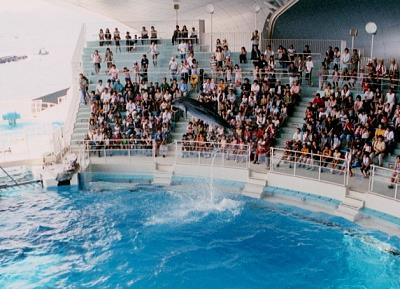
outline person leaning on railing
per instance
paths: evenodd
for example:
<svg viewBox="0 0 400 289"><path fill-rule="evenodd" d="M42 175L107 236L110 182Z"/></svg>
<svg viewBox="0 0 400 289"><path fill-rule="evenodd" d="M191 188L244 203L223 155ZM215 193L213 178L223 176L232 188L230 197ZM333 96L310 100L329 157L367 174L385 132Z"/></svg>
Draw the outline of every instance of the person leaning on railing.
<svg viewBox="0 0 400 289"><path fill-rule="evenodd" d="M196 27L192 27L191 33L190 35L190 39L191 39L193 44L198 44L198 37L197 32L195 28Z"/></svg>
<svg viewBox="0 0 400 289"><path fill-rule="evenodd" d="M151 26L150 33L150 42L156 44L158 44L158 35L156 30L154 26Z"/></svg>
<svg viewBox="0 0 400 289"><path fill-rule="evenodd" d="M105 45L112 45L112 34L110 32L109 28L106 28L105 33Z"/></svg>
<svg viewBox="0 0 400 289"><path fill-rule="evenodd" d="M105 35L103 29L100 29L99 32L98 36L99 40L99 46L102 47L104 45L105 41Z"/></svg>
<svg viewBox="0 0 400 289"><path fill-rule="evenodd" d="M147 42L148 37L149 39L148 31L147 31L145 26L143 26L141 32L141 43L143 46L146 40L146 44Z"/></svg>
<svg viewBox="0 0 400 289"><path fill-rule="evenodd" d="M117 53L118 49L121 53L120 41L121 39L120 30L119 32L118 28L115 28L113 35L114 40L116 48L115 48Z"/></svg>

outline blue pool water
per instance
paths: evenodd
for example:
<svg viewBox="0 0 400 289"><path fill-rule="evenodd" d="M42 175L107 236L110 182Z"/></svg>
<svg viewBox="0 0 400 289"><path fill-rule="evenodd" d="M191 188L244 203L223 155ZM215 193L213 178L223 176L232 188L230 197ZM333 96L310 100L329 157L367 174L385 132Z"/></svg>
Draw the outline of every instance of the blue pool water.
<svg viewBox="0 0 400 289"><path fill-rule="evenodd" d="M400 241L377 232L368 232L341 219L280 205L274 205L262 200L254 200L232 194L216 192L215 202L208 201L207 185L179 185L166 188L147 185L122 185L100 182L92 185L90 190L83 192L76 189L61 191L47 191L33 190L0 192L0 288L208 288L212 289L227 288L347 288L400 288L400 257L395 254Z"/></svg>

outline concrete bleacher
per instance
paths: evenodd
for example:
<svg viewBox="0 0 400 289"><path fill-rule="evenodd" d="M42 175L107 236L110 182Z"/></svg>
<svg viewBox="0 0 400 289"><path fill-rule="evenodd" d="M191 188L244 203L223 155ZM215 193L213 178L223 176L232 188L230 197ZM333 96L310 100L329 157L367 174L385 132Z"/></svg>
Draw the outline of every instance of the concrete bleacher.
<svg viewBox="0 0 400 289"><path fill-rule="evenodd" d="M157 66L153 66L148 44L142 45L139 39L134 52L128 52L122 42L121 53L114 45L100 47L98 41L88 41L83 51L82 59L83 71L88 77L90 82L89 90L94 90L98 80L102 79L105 84L110 77L105 73L106 67L106 63L102 63L101 74L95 75L91 56L96 48L104 58L106 47L110 47L114 56L114 62L120 71L125 67L131 70L133 63L136 62L140 63L143 54L146 54L149 60L148 78L150 82L161 82L165 78L170 79L170 73L168 69L168 64L173 55L180 62L179 53L176 46L173 46L169 39L167 40L159 40L158 49L160 53L158 57ZM293 134L297 128L302 128L304 123L305 111L308 104L312 100L315 93L318 89L315 85L319 83L315 72L313 79L314 86L307 86L303 80L302 89L302 95L295 107L292 113L287 119L280 129L275 144L276 147L284 147L286 141L292 139ZM71 143L71 149L78 150L81 146L82 142L88 130L88 120L90 116L90 110L88 106L81 105L78 112ZM212 52L202 52L200 46L194 46L194 58L199 62L199 69L204 69L205 72L210 71L210 66L209 62L212 55ZM171 140L181 140L183 134L185 133L188 119L176 118L173 124L173 130L171 133ZM247 64L240 64L243 74L243 78L248 77L252 82L253 78L252 70L253 68L253 63L249 60ZM400 154L400 146L397 146L392 155L387 156L385 160L385 167L395 162L395 156ZM234 64L239 63L239 52L231 52L231 57ZM122 84L126 85L122 74L120 78ZM196 93L191 93L189 97L197 97ZM287 78L281 82L287 83ZM352 92L357 96L357 91Z"/></svg>

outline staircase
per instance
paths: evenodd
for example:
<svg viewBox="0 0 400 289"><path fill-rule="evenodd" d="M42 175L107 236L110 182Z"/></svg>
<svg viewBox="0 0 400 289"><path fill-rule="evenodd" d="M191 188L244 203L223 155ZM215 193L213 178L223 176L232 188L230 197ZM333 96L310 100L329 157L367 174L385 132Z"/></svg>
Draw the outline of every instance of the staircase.
<svg viewBox="0 0 400 289"><path fill-rule="evenodd" d="M364 206L364 201L354 196L350 193L348 193L345 197L342 203L341 203L336 211L336 215L344 218L348 220L353 222L357 220L359 216L359 212Z"/></svg>
<svg viewBox="0 0 400 289"><path fill-rule="evenodd" d="M83 142L87 133L88 133L89 124L90 112L90 106L82 104L80 104L77 114L71 139L71 152L78 154L82 148L83 146Z"/></svg>
<svg viewBox="0 0 400 289"><path fill-rule="evenodd" d="M153 184L164 185L171 185L172 183L172 179L174 170L174 166L169 164L163 164L155 162L155 171L153 180Z"/></svg>
<svg viewBox="0 0 400 289"><path fill-rule="evenodd" d="M287 118L285 126L284 125L280 130L279 136L276 140L276 147L285 147L285 142L292 139L293 135L297 128L302 128L303 124L304 124L305 112L309 102L311 102L313 98L313 93L316 88L310 87L302 87L302 95L298 103L294 107L293 114Z"/></svg>
<svg viewBox="0 0 400 289"><path fill-rule="evenodd" d="M267 174L265 173L258 172L251 170L249 170L249 175L248 180L243 189L242 194L249 197L256 198L260 198L264 190L264 188L267 184Z"/></svg>

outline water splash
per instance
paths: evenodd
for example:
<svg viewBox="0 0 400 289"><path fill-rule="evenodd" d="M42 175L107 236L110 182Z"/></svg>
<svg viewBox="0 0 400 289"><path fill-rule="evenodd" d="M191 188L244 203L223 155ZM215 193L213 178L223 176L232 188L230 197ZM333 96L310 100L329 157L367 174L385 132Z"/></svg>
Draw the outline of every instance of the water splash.
<svg viewBox="0 0 400 289"><path fill-rule="evenodd" d="M217 152L215 151L212 156L211 164L210 168L209 181L209 190L210 202L214 203L214 195L215 191L214 186L214 169L215 159L217 155Z"/></svg>
<svg viewBox="0 0 400 289"><path fill-rule="evenodd" d="M223 197L220 201L212 202L208 199L198 200L195 199L184 201L177 205L172 207L166 208L148 218L148 219L145 223L146 226L169 224L184 224L197 222L209 215L217 213L217 214L226 213L232 216L236 216L240 214L242 206L242 202Z"/></svg>
<svg viewBox="0 0 400 289"><path fill-rule="evenodd" d="M145 224L146 225L157 225L171 223L187 223L196 222L213 213L228 213L232 216L237 216L241 210L241 202L225 197L217 191L214 185L214 168L217 151L213 151L211 157L211 161L208 180L208 185L204 186L200 186L200 190L194 191L193 186L187 187L183 187L181 191L177 190L168 192L171 194L177 199L177 202L162 210L149 218Z"/></svg>

